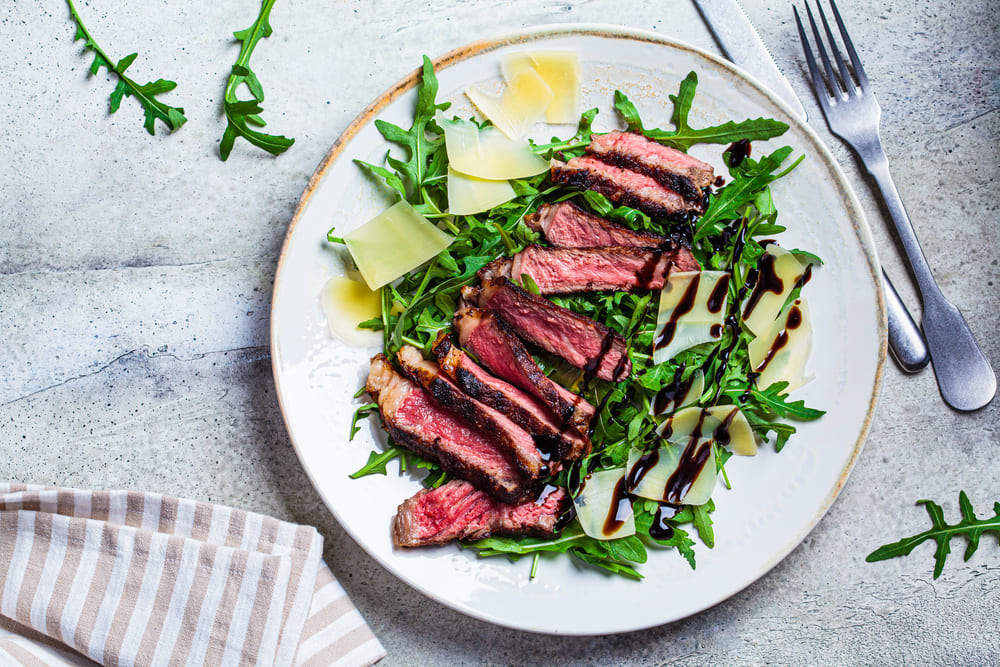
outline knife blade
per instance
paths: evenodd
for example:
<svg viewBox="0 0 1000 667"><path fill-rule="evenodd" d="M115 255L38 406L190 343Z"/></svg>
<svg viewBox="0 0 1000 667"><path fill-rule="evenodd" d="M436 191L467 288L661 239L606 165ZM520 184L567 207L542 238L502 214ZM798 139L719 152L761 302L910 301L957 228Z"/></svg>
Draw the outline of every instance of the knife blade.
<svg viewBox="0 0 1000 667"><path fill-rule="evenodd" d="M775 93L794 110L795 114L803 120L807 119L806 111L751 22L737 0L695 0L704 18L727 58L739 67L746 70Z"/></svg>
<svg viewBox="0 0 1000 667"><path fill-rule="evenodd" d="M728 59L763 83L791 107L795 114L805 121L807 117L805 110L754 26L737 0L695 0L700 12ZM924 337L883 269L882 277L887 309L889 345L892 356L903 371L913 373L924 368L930 360L929 352Z"/></svg>

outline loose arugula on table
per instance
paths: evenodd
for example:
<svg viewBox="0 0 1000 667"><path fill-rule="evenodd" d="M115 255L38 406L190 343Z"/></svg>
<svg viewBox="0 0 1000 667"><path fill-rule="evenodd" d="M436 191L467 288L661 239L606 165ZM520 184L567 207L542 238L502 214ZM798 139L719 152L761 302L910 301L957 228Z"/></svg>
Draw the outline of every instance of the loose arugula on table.
<svg viewBox="0 0 1000 667"><path fill-rule="evenodd" d="M71 0L66 0L72 18L76 25L75 41L84 40L84 49L89 50L95 55L89 69L92 75L97 75L102 66L119 81L110 96L109 113L116 113L125 97L132 97L140 103L145 116L144 127L151 135L155 135L155 123L158 119L165 124L171 132L178 130L187 121L183 108L170 106L156 97L176 88L176 83L162 78L143 84L139 84L124 73L137 57L137 53L129 54L115 63L97 43L85 25Z"/></svg>
<svg viewBox="0 0 1000 667"><path fill-rule="evenodd" d="M274 155L279 155L294 143L294 139L283 136L264 133L251 127L265 127L266 123L260 115L263 111L264 91L259 79L250 67L249 63L254 50L261 39L269 36L273 33L269 18L275 0L263 0L258 17L249 28L234 33L235 38L241 42L240 52L230 74L224 93L224 109L227 125L219 145L220 156L223 161L228 159L237 137L241 137L250 143ZM241 100L236 93L243 84L252 95L252 99Z"/></svg>
<svg viewBox="0 0 1000 667"><path fill-rule="evenodd" d="M543 239L522 221L542 203L571 199L597 214L631 227L687 240L705 269L734 270L730 286L730 311L735 313L763 248L756 238L782 232L768 185L793 169L798 161L782 169L792 150L787 147L730 168L730 182L712 195L706 214L695 222L665 222L626 206L616 206L600 194L551 183L547 174L510 181L517 197L484 213L461 216L447 215L447 153L435 115L450 106L436 101L438 85L430 59L424 58L412 125L408 130L382 120L375 123L382 136L403 150L402 155L386 154L386 166L354 161L376 180L455 236L454 243L425 266L382 288L382 315L359 326L383 332L383 350L391 359L403 344L412 344L427 353L439 333L450 330L461 287L476 281L476 272L490 261ZM727 326L720 342L687 349L665 364L652 365L651 347L656 323L657 295L620 292L550 297L552 301L608 325L626 336L634 370L631 378L617 384L596 380L548 353L536 352L536 362L555 380L604 409L595 417L591 456L567 466L550 481L574 489L574 482L594 470L623 467L633 446L656 447L656 419L649 415L650 402L661 388L702 368L707 381L699 405L738 404L759 437L772 437L779 451L796 431L786 420L813 420L824 413L789 399L785 382L757 388L750 370L747 346L753 335L741 326ZM709 549L715 542L711 516L715 503L682 507L668 523L673 534L659 542L648 535L658 506L655 501L638 499L633 503L637 535L607 541L590 538L574 521L556 538L494 537L463 545L483 556L533 557L532 577L543 552L568 553L583 562L629 578L642 578L636 566L646 562L649 549L673 548L695 568L693 531ZM646 129L634 104L618 90L613 105L630 130L684 151L697 143L728 144L742 139L762 140L780 136L789 126L766 118L695 129L688 121L698 81L693 72L682 81L678 95L672 96L674 130ZM372 452L367 463L350 477L387 473L387 464L398 457L402 471L416 466L431 471L423 483L436 487L450 477L436 466L389 440L386 450ZM532 146L537 155L567 159L585 152L598 109L584 111L575 136ZM369 402L356 410L351 437L358 431L357 421L378 409ZM724 466L732 453L719 447L717 462L728 487ZM329 230L328 241L341 242L335 230ZM726 364L718 351L732 348Z"/></svg>
<svg viewBox="0 0 1000 667"><path fill-rule="evenodd" d="M1000 538L1000 502L993 503L994 516L979 520L964 490L959 493L959 504L961 519L957 524L949 524L945 521L942 507L931 500L919 500L916 504L924 506L931 520L932 527L925 531L879 548L866 557L866 562L874 562L909 555L915 547L929 540L933 540L936 544L933 578L937 579L941 574L947 558L951 551L950 544L951 538L962 535L968 540L963 560L968 561L977 549L982 535L986 532L994 532Z"/></svg>

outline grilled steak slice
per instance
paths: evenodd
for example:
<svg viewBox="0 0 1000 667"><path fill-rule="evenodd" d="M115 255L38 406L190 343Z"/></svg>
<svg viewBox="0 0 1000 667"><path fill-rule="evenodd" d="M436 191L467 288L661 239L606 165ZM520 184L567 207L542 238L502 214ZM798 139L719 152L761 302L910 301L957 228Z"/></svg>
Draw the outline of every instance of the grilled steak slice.
<svg viewBox="0 0 1000 667"><path fill-rule="evenodd" d="M687 247L678 246L668 249L629 248L616 246L601 248L548 248L533 244L512 257L510 273L516 280L525 274L532 279L542 294L559 294L608 290L621 291L662 290L670 271L700 270L700 266Z"/></svg>
<svg viewBox="0 0 1000 667"><path fill-rule="evenodd" d="M462 307L455 314L454 325L459 335L460 344L474 353L483 364L495 374L536 397L552 410L561 426L572 427L581 433L586 433L596 409L581 397L568 391L545 375L517 337L505 322L490 311L478 308Z"/></svg>
<svg viewBox="0 0 1000 667"><path fill-rule="evenodd" d="M519 470L512 454L489 437L434 402L428 393L396 372L383 354L379 354L372 358L366 389L378 403L384 425L395 441L424 457L437 461L446 471L471 482L478 488L505 502L516 504L527 500L537 493L537 482L524 477Z"/></svg>
<svg viewBox="0 0 1000 667"><path fill-rule="evenodd" d="M488 263L477 272L477 278L482 282L494 278L500 277L511 278L512 258L508 257L501 257Z"/></svg>
<svg viewBox="0 0 1000 667"><path fill-rule="evenodd" d="M616 246L658 248L670 242L667 238L647 232L633 230L588 212L569 201L565 201L557 204L545 204L536 212L524 220L528 227L543 234L552 246L571 248L582 248Z"/></svg>
<svg viewBox="0 0 1000 667"><path fill-rule="evenodd" d="M441 372L437 363L425 360L419 349L407 344L400 349L397 359L405 375L428 391L438 403L446 407L482 432L491 436L513 454L518 467L525 476L534 479L548 475L550 471L543 454L538 450L531 435L499 411L479 402L467 394L449 378Z"/></svg>
<svg viewBox="0 0 1000 667"><path fill-rule="evenodd" d="M676 220L687 220L705 211L701 201L690 201L646 175L611 165L589 155L573 158L566 164L553 159L551 170L551 180L595 191L613 201L647 213L651 216Z"/></svg>
<svg viewBox="0 0 1000 667"><path fill-rule="evenodd" d="M565 513L571 509L572 501L566 490L560 487L549 487L552 491L541 495L537 501L518 504L507 504L497 501L468 483L460 480L454 480L435 489L423 489L400 505L393 524L393 542L398 547L414 547L447 543L453 540L478 540L494 535L532 535L542 537L554 537Z"/></svg>
<svg viewBox="0 0 1000 667"><path fill-rule="evenodd" d="M682 152L658 143L637 133L613 131L603 135L592 135L592 142L587 150L604 162L649 176L666 187L677 192L687 199L700 202L703 196L703 190L715 181L714 170L712 166Z"/></svg>
<svg viewBox="0 0 1000 667"><path fill-rule="evenodd" d="M485 281L478 295L478 307L493 310L524 339L564 359L573 365L606 380L618 382L628 377L631 367L624 338L618 333L604 325L555 304L541 296L529 293L505 278L501 277Z"/></svg>
<svg viewBox="0 0 1000 667"><path fill-rule="evenodd" d="M433 349L438 358L440 369L460 386L466 393L482 403L495 409L533 435L543 448L554 450L561 460L576 460L590 453L591 445L588 439L578 433L574 428L562 425L549 408L540 400L503 380L493 376L474 362L460 349L452 344L447 335L443 335L436 342Z"/></svg>

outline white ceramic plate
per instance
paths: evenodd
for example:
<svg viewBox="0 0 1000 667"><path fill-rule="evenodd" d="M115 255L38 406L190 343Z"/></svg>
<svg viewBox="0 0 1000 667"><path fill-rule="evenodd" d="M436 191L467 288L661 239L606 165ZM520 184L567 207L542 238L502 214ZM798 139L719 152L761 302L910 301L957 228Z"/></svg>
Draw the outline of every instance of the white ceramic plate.
<svg viewBox="0 0 1000 667"><path fill-rule="evenodd" d="M805 291L814 316L815 344L811 370L816 379L794 395L828 412L821 420L803 425L780 455L767 446L754 458L735 457L726 468L734 489L715 491L715 549L698 546L695 572L675 551L655 552L641 569L646 578L638 583L580 567L567 557L543 558L535 580L529 580L530 560L482 559L455 546L409 550L393 549L389 528L398 504L421 488L419 482L390 463L390 475L348 480L385 437L373 419L351 443L347 437L352 412L360 403L352 397L367 377L368 359L379 347L348 347L329 336L318 300L322 285L344 269L323 240L334 223L343 233L367 220L392 201L350 161L355 157L380 164L388 147L372 123L377 117L410 127L417 77L414 73L375 100L338 139L306 188L285 241L275 283L271 324L273 367L284 419L301 462L327 505L354 540L391 572L437 601L475 617L517 629L560 634L602 634L640 629L680 619L726 599L763 575L799 544L832 503L859 454L873 414L886 348L886 325L873 242L857 202L832 158L809 128L795 119L781 101L744 73L712 55L654 34L614 26L554 26L471 44L434 61L440 83L439 100L453 100L461 111L470 109L461 94L471 84L500 88L500 57L524 49L567 49L581 54L585 107L601 107L595 130L609 130L619 122L610 105L616 87L631 97L649 127L668 127L672 106L667 98L691 69L700 80L690 122L697 127L734 119L772 117L790 124L790 131L775 141L753 143L755 157L788 144L807 159L773 188L782 223L790 229L780 238L784 246L815 250L825 261ZM724 146L697 146L692 152L727 174L719 159ZM565 137L575 130L563 127L556 132Z"/></svg>

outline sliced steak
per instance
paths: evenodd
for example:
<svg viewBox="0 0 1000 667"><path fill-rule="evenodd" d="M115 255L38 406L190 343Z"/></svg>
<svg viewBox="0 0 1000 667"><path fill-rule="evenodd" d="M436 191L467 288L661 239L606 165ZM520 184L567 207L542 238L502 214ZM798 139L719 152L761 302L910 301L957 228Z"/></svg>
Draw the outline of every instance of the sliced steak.
<svg viewBox="0 0 1000 667"><path fill-rule="evenodd" d="M497 501L465 481L453 480L435 489L423 489L400 505L393 523L393 542L398 547L414 547L441 544L456 540L478 540L494 535L532 535L542 537L554 537L564 516L572 507L572 501L566 490L560 487L546 487L552 491L542 493L538 500L517 504L507 504Z"/></svg>
<svg viewBox="0 0 1000 667"><path fill-rule="evenodd" d="M511 278L512 259L509 257L501 257L488 263L477 272L477 278L481 281L499 277Z"/></svg>
<svg viewBox="0 0 1000 667"><path fill-rule="evenodd" d="M551 170L551 180L600 193L612 201L644 212L655 217L677 220L687 220L705 211L701 201L690 201L675 191L664 186L649 176L609 164L589 155L573 158L566 163L553 160Z"/></svg>
<svg viewBox="0 0 1000 667"><path fill-rule="evenodd" d="M428 391L438 403L446 407L482 432L489 435L513 454L519 469L526 476L533 479L548 475L550 471L546 461L547 457L538 449L531 435L499 411L481 403L466 393L448 377L441 372L437 363L425 360L419 349L408 344L400 349L397 359L405 375Z"/></svg>
<svg viewBox="0 0 1000 667"><path fill-rule="evenodd" d="M633 230L588 212L568 200L557 204L545 204L536 212L524 220L528 227L543 234L552 246L571 248L582 248L616 246L658 248L670 242L667 238L648 232Z"/></svg>
<svg viewBox="0 0 1000 667"><path fill-rule="evenodd" d="M544 450L554 450L559 459L576 460L590 453L592 443L573 428L562 425L550 409L541 401L532 395L490 374L474 362L459 348L453 345L447 335L443 335L436 342L433 349L438 358L440 369L453 380L469 395L505 415L535 437Z"/></svg>
<svg viewBox="0 0 1000 667"><path fill-rule="evenodd" d="M372 358L366 389L378 403L384 425L395 441L424 457L436 461L447 471L470 482L502 501L516 504L531 498L537 491L537 483L521 474L511 452L486 435L436 403L426 391L396 372L383 354L379 354Z"/></svg>
<svg viewBox="0 0 1000 667"><path fill-rule="evenodd" d="M678 150L665 146L636 133L613 131L606 134L592 136L592 142L586 150L607 163L648 176L665 186L677 192L687 199L700 202L703 196L703 189L711 185L715 179L714 170L712 166Z"/></svg>
<svg viewBox="0 0 1000 667"><path fill-rule="evenodd" d="M550 248L532 244L511 258L510 273L514 280L520 280L525 274L531 278L542 294L559 294L608 290L622 291L661 290L670 271L700 270L700 266L687 247L677 246L665 250L614 246L602 248Z"/></svg>
<svg viewBox="0 0 1000 667"><path fill-rule="evenodd" d="M619 333L592 319L555 304L544 297L530 293L503 277L486 280L478 294L478 306L496 312L522 338L564 359L573 365L608 381L620 382L630 375L631 365L625 340Z"/></svg>
<svg viewBox="0 0 1000 667"><path fill-rule="evenodd" d="M574 428L581 433L587 433L596 409L583 398L567 390L546 376L508 325L492 312L478 308L461 307L455 314L454 325L459 335L460 344L471 351L488 368L495 374L536 397L552 410L560 424Z"/></svg>

